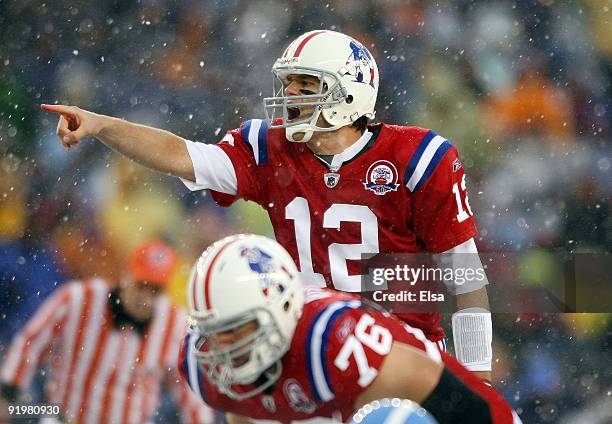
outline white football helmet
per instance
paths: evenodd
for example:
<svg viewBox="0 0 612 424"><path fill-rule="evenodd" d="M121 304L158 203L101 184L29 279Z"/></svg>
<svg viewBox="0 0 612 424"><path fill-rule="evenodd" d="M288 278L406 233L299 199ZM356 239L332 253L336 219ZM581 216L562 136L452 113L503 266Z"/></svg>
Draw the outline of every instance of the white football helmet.
<svg viewBox="0 0 612 424"><path fill-rule="evenodd" d="M273 66L274 82L273 97L264 98L264 106L269 127L274 128L285 128L287 140L305 142L310 140L314 131L332 131L352 123L363 116L373 120L375 113L375 106L379 82L379 74L375 60L366 47L347 35L330 30L320 30L305 33L293 41ZM288 83L287 76L296 74L309 75L319 78L320 83L318 93L309 95L284 96L284 89ZM300 106L314 106L315 110L312 115L289 120L289 109L297 109L296 104ZM316 122L321 114L330 127L319 127ZM293 137L298 133L305 133L300 141Z"/></svg>
<svg viewBox="0 0 612 424"><path fill-rule="evenodd" d="M189 314L194 324L191 330L198 337L194 353L200 367L207 379L223 393L234 399L239 400L254 396L273 384L279 377L282 371L281 359L289 349L304 302L303 290L294 261L283 247L275 241L259 235L237 235L225 238L211 246L198 259L191 273L188 289ZM250 322L255 322L257 329L228 347L215 345L215 335L235 330ZM256 387L236 389L236 385L252 385Z"/></svg>

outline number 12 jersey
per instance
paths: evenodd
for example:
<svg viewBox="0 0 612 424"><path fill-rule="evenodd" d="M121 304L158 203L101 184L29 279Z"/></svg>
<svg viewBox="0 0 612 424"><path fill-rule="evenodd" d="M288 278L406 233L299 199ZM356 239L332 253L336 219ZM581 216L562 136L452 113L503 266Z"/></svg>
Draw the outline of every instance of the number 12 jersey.
<svg viewBox="0 0 612 424"><path fill-rule="evenodd" d="M349 292L358 292L361 288L361 256L382 253L438 253L446 251L472 238L477 233L468 199L464 171L456 149L449 141L429 129L381 124L371 125L359 140L344 152L334 156L329 164L311 152L305 144L290 142L286 139L284 129L269 129L265 120L254 119L245 122L237 129L228 132L220 143L214 146L186 141L196 176L196 183L184 181L190 189L210 189L214 200L222 206L228 206L241 197L255 202L267 210L277 239L291 254L301 272L304 283ZM401 318L412 326L422 329L430 340L437 341L445 336L439 324L439 313L400 314Z"/></svg>

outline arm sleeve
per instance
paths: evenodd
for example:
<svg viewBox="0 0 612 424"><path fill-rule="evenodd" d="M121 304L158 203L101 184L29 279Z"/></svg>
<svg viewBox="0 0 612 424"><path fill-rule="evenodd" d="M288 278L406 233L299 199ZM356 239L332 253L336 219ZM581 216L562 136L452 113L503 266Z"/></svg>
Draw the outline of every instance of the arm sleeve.
<svg viewBox="0 0 612 424"><path fill-rule="evenodd" d="M209 189L230 195L236 195L237 191L237 178L233 165L225 151L218 145L212 145L185 140L185 141L194 169L196 181L194 182L180 178L189 190L193 191L205 189Z"/></svg>
<svg viewBox="0 0 612 424"><path fill-rule="evenodd" d="M77 282L60 288L45 301L21 332L19 332L10 345L7 352L6 359L0 369L0 381L4 384L17 387L21 390L25 389L29 384L35 371L44 357L49 352L53 338L61 330L63 321L67 315L71 301L70 288Z"/></svg>
<svg viewBox="0 0 612 424"><path fill-rule="evenodd" d="M191 190L210 189L213 199L221 206L229 206L237 200L242 198L261 203L260 186L258 178L258 167L266 163L268 158L267 137L267 125L264 120L255 119L244 122L238 129L229 131L217 145L210 145L186 141L189 154L192 161L196 178L195 182L181 180Z"/></svg>
<svg viewBox="0 0 612 424"><path fill-rule="evenodd" d="M448 370L444 368L438 384L425 400L423 401L422 406L436 418L440 422L467 423L492 424L493 422L489 405L485 399L464 384Z"/></svg>
<svg viewBox="0 0 612 424"><path fill-rule="evenodd" d="M462 277L444 281L450 293L454 295L469 293L479 289L487 285L488 281L484 268L480 259L474 239L470 239L440 254L434 255L434 258L438 264L444 268L450 268L454 270L456 276L461 271ZM466 274L468 269L471 274Z"/></svg>
<svg viewBox="0 0 612 424"><path fill-rule="evenodd" d="M413 207L415 231L429 252L438 253L446 251L474 237L477 233L467 193L464 170L458 156L457 149L445 140L431 157L426 157L427 149L412 171L407 171L411 176L407 185L413 193L414 199Z"/></svg>
<svg viewBox="0 0 612 424"><path fill-rule="evenodd" d="M448 422L483 422L506 423L520 423L521 421L503 396L492 387L484 382L475 374L469 371L454 358L450 355L443 353L445 368L445 372L438 385L422 405L433 413L427 406L436 410L436 406L431 406L438 401L446 413L452 412L463 413L475 406L464 404L469 398L485 400L488 408L483 405L481 400L477 403L481 412L482 421L471 420L461 421L452 419ZM462 394L452 399L447 397L449 393ZM464 386L460 389L455 391L459 386ZM480 416L477 413L474 417ZM488 410L488 414L483 413Z"/></svg>

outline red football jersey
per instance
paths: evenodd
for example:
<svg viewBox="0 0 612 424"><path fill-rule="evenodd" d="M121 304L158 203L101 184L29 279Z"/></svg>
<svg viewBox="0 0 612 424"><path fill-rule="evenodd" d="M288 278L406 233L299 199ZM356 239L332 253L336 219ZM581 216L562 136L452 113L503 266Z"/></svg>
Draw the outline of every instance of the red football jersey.
<svg viewBox="0 0 612 424"><path fill-rule="evenodd" d="M444 252L472 238L477 233L467 197L464 173L457 151L446 139L427 129L380 124L371 126L361 139L348 149L358 151L332 171L303 144L286 141L284 129L268 129L266 121L254 119L243 123L239 129L230 131L218 145L230 159L236 176L237 192L233 195L211 190L214 200L225 207L241 197L258 203L268 211L276 238L291 254L306 281L347 292L359 292L361 287L360 260L364 254L391 253ZM423 330L430 339L436 341L444 337L438 312L399 315L408 323Z"/></svg>
<svg viewBox="0 0 612 424"><path fill-rule="evenodd" d="M194 335L187 334L181 350L179 367L183 377L192 389L202 400L215 409L255 419L289 422L317 417L325 417L346 423L354 412L356 398L369 387L376 377L394 341L414 346L420 349L437 362L443 361L447 369L488 402L494 423L512 423L512 410L505 400L493 389L486 385L449 355L439 351L434 343L426 339L422 331L411 327L374 305L364 303L355 296L326 289L306 288L304 311L298 322L289 352L282 358L282 372L276 383L265 392L238 402L219 392L203 375L198 365L194 353L196 340ZM251 386L235 386L236 390L251 391Z"/></svg>

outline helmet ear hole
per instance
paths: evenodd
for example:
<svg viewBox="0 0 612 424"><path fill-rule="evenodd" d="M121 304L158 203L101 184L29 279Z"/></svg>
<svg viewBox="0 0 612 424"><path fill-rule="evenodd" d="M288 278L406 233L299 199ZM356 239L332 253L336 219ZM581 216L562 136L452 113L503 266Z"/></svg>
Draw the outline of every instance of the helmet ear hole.
<svg viewBox="0 0 612 424"><path fill-rule="evenodd" d="M290 302L288 301L286 302L285 302L283 306L283 309L286 313L289 310L290 306Z"/></svg>
<svg viewBox="0 0 612 424"><path fill-rule="evenodd" d="M353 101L353 97L352 95L348 95L346 98L346 102L347 104L351 104Z"/></svg>

